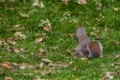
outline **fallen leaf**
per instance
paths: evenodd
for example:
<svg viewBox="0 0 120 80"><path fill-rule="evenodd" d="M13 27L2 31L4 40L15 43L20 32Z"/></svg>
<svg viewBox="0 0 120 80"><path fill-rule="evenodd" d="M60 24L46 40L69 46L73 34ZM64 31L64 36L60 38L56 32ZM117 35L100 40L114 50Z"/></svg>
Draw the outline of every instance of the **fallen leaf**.
<svg viewBox="0 0 120 80"><path fill-rule="evenodd" d="M78 66L77 66L72 69L74 71L78 70Z"/></svg>
<svg viewBox="0 0 120 80"><path fill-rule="evenodd" d="M48 64L48 63L52 63L52 61L48 59L42 59L42 62L44 62Z"/></svg>
<svg viewBox="0 0 120 80"><path fill-rule="evenodd" d="M15 45L17 43L14 41L9 40L5 41L8 42L10 44Z"/></svg>
<svg viewBox="0 0 120 80"><path fill-rule="evenodd" d="M33 3L32 6L34 6L34 7L39 5L38 0L35 0L37 1Z"/></svg>
<svg viewBox="0 0 120 80"><path fill-rule="evenodd" d="M13 50L15 53L19 53L20 51L19 50L14 48Z"/></svg>
<svg viewBox="0 0 120 80"><path fill-rule="evenodd" d="M7 48L8 53L9 52L10 52L14 51L13 47L9 46Z"/></svg>
<svg viewBox="0 0 120 80"><path fill-rule="evenodd" d="M44 8L45 7L42 1L40 3L40 8Z"/></svg>
<svg viewBox="0 0 120 80"><path fill-rule="evenodd" d="M18 28L22 25L21 24L17 24L12 27L14 28Z"/></svg>
<svg viewBox="0 0 120 80"><path fill-rule="evenodd" d="M1 67L7 69L11 69L11 63L9 62L5 62L1 64L0 65Z"/></svg>
<svg viewBox="0 0 120 80"><path fill-rule="evenodd" d="M94 32L91 32L90 34L95 37L99 36Z"/></svg>
<svg viewBox="0 0 120 80"><path fill-rule="evenodd" d="M35 42L36 44L43 41L43 37L36 39Z"/></svg>
<svg viewBox="0 0 120 80"><path fill-rule="evenodd" d="M21 12L19 13L21 17L24 17L29 18L30 14L26 14Z"/></svg>
<svg viewBox="0 0 120 80"><path fill-rule="evenodd" d="M25 39L27 37L25 35L20 32L15 32L14 37L19 38Z"/></svg>
<svg viewBox="0 0 120 80"><path fill-rule="evenodd" d="M45 67L45 63L43 62L42 61L39 65L40 69L41 68Z"/></svg>
<svg viewBox="0 0 120 80"><path fill-rule="evenodd" d="M13 80L13 78L11 77L5 77L4 80Z"/></svg>
<svg viewBox="0 0 120 80"><path fill-rule="evenodd" d="M114 11L119 11L120 9L120 8L113 8Z"/></svg>
<svg viewBox="0 0 120 80"><path fill-rule="evenodd" d="M25 30L25 26L24 28L23 24L17 24L13 26L12 30L15 31Z"/></svg>
<svg viewBox="0 0 120 80"><path fill-rule="evenodd" d="M36 9L34 9L30 11L29 10L28 14L32 14L34 12L38 12L38 10Z"/></svg>
<svg viewBox="0 0 120 80"><path fill-rule="evenodd" d="M43 31L44 30L48 32L52 32L52 28L50 26L47 26L43 27Z"/></svg>
<svg viewBox="0 0 120 80"><path fill-rule="evenodd" d="M67 5L70 0L61 0L63 4L66 4Z"/></svg>
<svg viewBox="0 0 120 80"><path fill-rule="evenodd" d="M70 37L74 37L76 35L72 33L68 33L68 34Z"/></svg>
<svg viewBox="0 0 120 80"><path fill-rule="evenodd" d="M101 10L102 8L102 3L98 3L98 10Z"/></svg>
<svg viewBox="0 0 120 80"><path fill-rule="evenodd" d="M41 42L46 38L47 38L46 34L42 33L42 34L41 38L36 39L35 42L36 44Z"/></svg>
<svg viewBox="0 0 120 80"><path fill-rule="evenodd" d="M38 77L37 77L33 80L49 80L47 79L42 79Z"/></svg>
<svg viewBox="0 0 120 80"><path fill-rule="evenodd" d="M48 66L51 67L57 67L66 68L71 64L67 64L59 62L57 63L49 63Z"/></svg>
<svg viewBox="0 0 120 80"><path fill-rule="evenodd" d="M46 54L46 51L42 49L39 49L39 56L43 56L41 55Z"/></svg>
<svg viewBox="0 0 120 80"><path fill-rule="evenodd" d="M45 19L47 20L41 20L41 22L39 24L40 27L48 26L51 27L51 23L50 23L49 19Z"/></svg>
<svg viewBox="0 0 120 80"><path fill-rule="evenodd" d="M113 78L113 73L111 72L106 72L103 78L102 79L102 80L113 79L114 77Z"/></svg>
<svg viewBox="0 0 120 80"><path fill-rule="evenodd" d="M16 53L17 53L21 52L17 49L10 46L8 46L7 49L8 52L12 52L12 51Z"/></svg>
<svg viewBox="0 0 120 80"><path fill-rule="evenodd" d="M81 60L86 61L89 59L85 57L81 57Z"/></svg>
<svg viewBox="0 0 120 80"><path fill-rule="evenodd" d="M118 54L114 57L119 58L120 58L120 54Z"/></svg>
<svg viewBox="0 0 120 80"><path fill-rule="evenodd" d="M40 2L37 0L31 5L35 7L37 7L35 6L42 8L44 8L45 7L42 1Z"/></svg>
<svg viewBox="0 0 120 80"><path fill-rule="evenodd" d="M85 0L77 0L77 3L80 4L87 4L87 1Z"/></svg>
<svg viewBox="0 0 120 80"><path fill-rule="evenodd" d="M25 63L21 63L23 64L19 64L19 69L22 70L26 69L27 68L27 64Z"/></svg>

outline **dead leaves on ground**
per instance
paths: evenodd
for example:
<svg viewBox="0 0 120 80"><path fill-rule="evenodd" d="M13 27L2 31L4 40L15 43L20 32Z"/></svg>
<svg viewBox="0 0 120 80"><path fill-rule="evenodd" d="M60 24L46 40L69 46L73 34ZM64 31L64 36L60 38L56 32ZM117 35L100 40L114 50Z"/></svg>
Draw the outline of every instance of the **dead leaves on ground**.
<svg viewBox="0 0 120 80"><path fill-rule="evenodd" d="M40 38L35 39L35 44L41 43L42 41L48 38L48 36L44 33L42 33ZM38 33L38 35L39 35L39 34Z"/></svg>
<svg viewBox="0 0 120 80"><path fill-rule="evenodd" d="M116 77L120 76L120 71L116 71L118 72L106 72L103 78L101 79L103 80L114 79L114 77Z"/></svg>
<svg viewBox="0 0 120 80"><path fill-rule="evenodd" d="M13 78L11 77L5 77L4 80L13 80Z"/></svg>
<svg viewBox="0 0 120 80"><path fill-rule="evenodd" d="M18 49L14 47L18 44L17 43L16 40L21 39L26 39L26 36L20 32L15 32L13 36L14 37L10 37L4 40L2 40L4 39L0 40L0 45L2 48L2 49L6 50L10 53L11 52L19 53L21 51Z"/></svg>
<svg viewBox="0 0 120 80"><path fill-rule="evenodd" d="M41 0L39 3L39 0L35 0L35 1L32 5L33 7L37 7L44 8L45 6Z"/></svg>
<svg viewBox="0 0 120 80"><path fill-rule="evenodd" d="M46 58L44 58L40 60L42 61L38 64L34 65L33 64L31 65L27 63L21 63L7 62L0 63L0 68L1 70L1 68L6 70L6 69L12 72L14 72L18 75L22 75L26 76L24 75L29 76L27 75L32 76L36 77L38 75L33 75L37 73L38 74L44 75L55 74L61 72L62 69L65 68L69 67L73 62L72 61L68 63L56 62L53 63L52 61ZM29 73L27 74L28 73L23 74L25 73L20 73L21 70L26 70L26 69L33 72L34 73ZM3 69L3 71L0 70L0 71L1 75L5 73Z"/></svg>
<svg viewBox="0 0 120 80"><path fill-rule="evenodd" d="M45 19L47 20L41 20L39 24L39 27L42 27L44 31L50 32L51 34L52 30L51 24L49 20L50 19Z"/></svg>
<svg viewBox="0 0 120 80"><path fill-rule="evenodd" d="M102 79L103 80L113 79L117 77L120 77L120 62L118 61L119 62L115 62L110 65L116 69L116 71L112 72L108 71L110 72L105 72L105 73ZM118 54L114 57L120 59L120 54Z"/></svg>
<svg viewBox="0 0 120 80"><path fill-rule="evenodd" d="M87 0L77 0L76 2L81 5L83 4L87 4ZM61 0L63 4L67 4L66 5L68 4L70 0Z"/></svg>
<svg viewBox="0 0 120 80"><path fill-rule="evenodd" d="M77 3L80 4L87 4L87 1L85 0L77 0Z"/></svg>

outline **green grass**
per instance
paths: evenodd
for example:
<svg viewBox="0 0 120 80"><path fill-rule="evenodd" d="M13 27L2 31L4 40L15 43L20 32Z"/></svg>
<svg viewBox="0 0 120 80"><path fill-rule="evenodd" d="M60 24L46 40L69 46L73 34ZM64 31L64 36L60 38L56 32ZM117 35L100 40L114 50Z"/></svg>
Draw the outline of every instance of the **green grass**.
<svg viewBox="0 0 120 80"><path fill-rule="evenodd" d="M37 80L36 78L46 79L61 80L100 80L104 77L106 72L114 72L116 73L120 71L120 65L112 65L120 62L120 57L116 57L116 55L120 54L120 26L119 28L120 23L120 19L119 15L120 11L120 2L116 0L110 0L112 1L106 0L88 0L87 4L83 4L81 5L76 2L76 0L71 0L67 5L63 4L61 0L42 0L43 5L44 3L44 8L41 8L37 6L35 7L31 5L35 2L31 0L28 1L26 0L19 1L15 0L12 5L9 1L5 0L7 1L0 2L0 40L2 39L3 42L7 44L3 46L1 44L0 47L0 63L2 66L2 63L7 62L19 64L25 63L24 67L25 66L27 65L31 65L35 68L33 69L29 68L23 69L11 70L5 69L2 67L0 67L0 73L3 72L0 76L0 80L2 80L6 77L10 77L14 80ZM74 51L77 45L76 38L75 40L75 36L76 28L79 26L84 26L87 33L91 40L96 40L101 42L103 47L103 58L94 59L86 60L82 60L80 57L73 55L76 52ZM9 44L6 40L14 36L15 32L20 32L26 36L25 40L19 38L15 40L16 44L14 45ZM49 64L45 64L43 68L38 66L42 63L42 59L48 59L52 61L52 64L60 65L63 67L50 67ZM10 46L19 50L21 52L17 53L13 51L9 52L6 48ZM36 39L41 38L42 34L45 34L45 37L42 42L36 44L35 41ZM53 31L44 31L42 27L49 26L49 22ZM113 80L119 80L120 76L120 74L112 74L112 76L114 76ZM43 49L47 52L41 56L39 56L39 49ZM21 25L20 27L16 28L13 27L16 25ZM102 6L100 10L99 3L102 3ZM43 21L47 21L48 19L48 23L43 23ZM65 65L69 65L66 68ZM116 8L119 10L114 10Z"/></svg>

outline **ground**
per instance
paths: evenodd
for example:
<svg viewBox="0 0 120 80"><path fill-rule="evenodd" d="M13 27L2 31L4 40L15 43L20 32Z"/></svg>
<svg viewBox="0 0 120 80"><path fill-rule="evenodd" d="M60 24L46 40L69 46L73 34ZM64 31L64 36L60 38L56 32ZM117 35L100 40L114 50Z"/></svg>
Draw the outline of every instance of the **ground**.
<svg viewBox="0 0 120 80"><path fill-rule="evenodd" d="M24 0L1 0L0 3L0 79L3 80L47 80L51 79L56 80L99 80L108 80L110 79L115 80L119 80L120 76L120 30L120 19L119 15L120 11L120 2L116 0L87 0L28 0L30 1ZM75 34L77 26L84 26L87 34L91 40L95 40L101 42L103 49L103 57L99 58L88 59L79 57L75 54L75 49L77 45Z"/></svg>

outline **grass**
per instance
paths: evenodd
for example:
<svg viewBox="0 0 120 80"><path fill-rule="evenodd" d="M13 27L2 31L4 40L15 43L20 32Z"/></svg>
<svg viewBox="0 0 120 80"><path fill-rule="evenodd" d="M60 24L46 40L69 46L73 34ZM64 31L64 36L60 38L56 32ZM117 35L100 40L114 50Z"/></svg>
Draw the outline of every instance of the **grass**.
<svg viewBox="0 0 120 80"><path fill-rule="evenodd" d="M26 63L22 66L31 65L35 68L33 70L29 67L28 67L24 69L18 69L16 71L14 67L13 70L5 69L4 67L0 67L0 79L2 80L6 78L7 77L13 78L13 80L30 80L45 79L62 80L60 79L67 80L100 80L105 76L106 72L110 72L119 73L117 74L113 74L110 76L114 76L113 80L119 80L120 76L119 72L120 68L119 67L120 65L113 65L120 62L120 57L116 57L120 52L120 30L120 26L119 28L120 22L119 14L120 12L120 7L119 9L120 2L115 0L110 0L112 1L107 0L101 1L103 0L94 0L90 1L88 0L87 4L81 4L81 5L76 2L76 0L71 0L67 5L61 2L63 1L59 0L42 0L44 7L42 8L38 6L33 6L31 5L35 2L31 0L14 1L13 4L6 0L7 1L0 2L0 37L1 41L2 41L8 45L1 46L4 44L1 45L0 50L0 63L10 62L12 64L14 63L19 64ZM96 40L101 42L103 46L103 58L94 59L88 60L82 60L80 57L73 55L75 53L74 49L76 48L77 44L75 38L75 34L76 28L79 26L84 26L87 33L91 40ZM14 36L15 32L20 32L26 36L26 38L24 39L19 38L15 40L16 44L15 45L9 44L6 40ZM45 61L43 67L40 67L40 64L42 64L42 59L47 59L52 61L52 64L60 65L62 67L50 67L49 64L45 64L48 61ZM43 41L36 44L35 40L39 38L44 34L45 39L43 37ZM7 47L11 47L16 49L20 52L18 54L14 51L9 51L8 52ZM41 56L39 56L40 52L39 53L39 49L43 49L46 53ZM47 31L43 29L44 27L48 26L48 30L50 26L51 24L52 31L50 30ZM19 25L19 27L14 27L15 25ZM99 5L101 2L102 6L100 7ZM20 64L16 66L20 68ZM40 0L39 3L41 2Z"/></svg>

